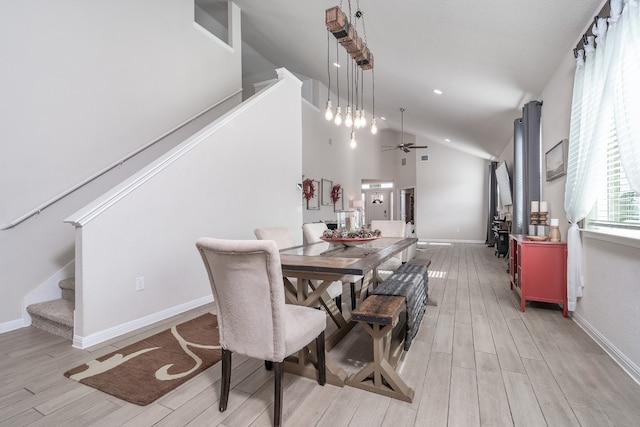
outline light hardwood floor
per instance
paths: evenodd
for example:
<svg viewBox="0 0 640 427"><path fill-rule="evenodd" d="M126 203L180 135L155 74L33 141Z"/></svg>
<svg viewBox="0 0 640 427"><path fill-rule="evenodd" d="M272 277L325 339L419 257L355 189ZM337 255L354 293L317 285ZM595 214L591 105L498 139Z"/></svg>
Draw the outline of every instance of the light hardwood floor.
<svg viewBox="0 0 640 427"><path fill-rule="evenodd" d="M284 422L286 426L526 426L640 426L640 386L629 377L574 323L552 307L529 304L525 313L519 311L516 295L510 290L505 258L495 258L492 249L480 244L435 244L423 246L418 256L431 258L429 294L439 302L437 307L429 306L418 334L400 368L401 375L415 391L414 403L410 404L350 387L320 386L312 380L285 373ZM68 369L212 309L209 305L89 350L72 349L69 342L29 327L0 335L0 426L229 426L271 426L273 391L272 374L265 370L261 361L235 356L229 405L226 412L218 413L220 368L218 364L146 407L130 404L63 377L62 373ZM354 372L369 358L370 348L361 328L357 327L331 353L345 369Z"/></svg>

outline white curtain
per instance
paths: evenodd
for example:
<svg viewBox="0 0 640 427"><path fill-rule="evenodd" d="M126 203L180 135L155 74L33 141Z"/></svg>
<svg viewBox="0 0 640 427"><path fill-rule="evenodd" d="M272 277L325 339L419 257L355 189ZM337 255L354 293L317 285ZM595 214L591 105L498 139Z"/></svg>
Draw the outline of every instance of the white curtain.
<svg viewBox="0 0 640 427"><path fill-rule="evenodd" d="M624 170L631 187L636 193L640 193L640 80L638 76L640 72L640 8L637 0L632 1L626 0L624 9L615 29L619 38L616 61L617 67L614 74L612 83L613 89L615 123L621 161Z"/></svg>
<svg viewBox="0 0 640 427"><path fill-rule="evenodd" d="M573 312L584 287L582 243L577 223L585 218L592 208L596 198L598 184L603 178L602 173L606 156L607 136L615 126L624 170L634 190L640 192L640 132L640 87L637 76L640 69L640 20L638 0L625 0L624 11L622 7L622 0L611 0L611 17L607 20L599 17L592 30L595 37L589 37L583 53L579 51L574 81L568 157L568 165L564 204L567 217L571 224L567 237L568 247L567 277L568 309Z"/></svg>
<svg viewBox="0 0 640 427"><path fill-rule="evenodd" d="M598 47L596 51L594 37L589 37L585 49L584 65L579 54L575 78L568 155L568 166L565 193L565 212L571 225L567 234L568 253L567 268L567 280L568 310L575 311L577 298L581 297L584 285L582 244L579 231L578 222L585 218L591 209L596 199L596 190L600 177L598 162L602 161L603 145L598 143L596 123L603 107L602 99L604 94L605 82L604 73L606 29L596 26L593 33L598 35Z"/></svg>
<svg viewBox="0 0 640 427"><path fill-rule="evenodd" d="M567 176L565 192L565 209L566 215L571 224L567 237L568 248L567 277L568 309L574 312L576 303L578 297L582 296L583 279L582 250L580 236L576 219L578 207L578 202L582 202L578 196L581 192L579 184L585 182L583 178L587 169L578 167L581 159L585 159L590 154L585 148L581 136L583 118L582 110L584 95L583 95L585 76L585 51L581 49L577 52L572 101L572 107L568 153L568 159Z"/></svg>

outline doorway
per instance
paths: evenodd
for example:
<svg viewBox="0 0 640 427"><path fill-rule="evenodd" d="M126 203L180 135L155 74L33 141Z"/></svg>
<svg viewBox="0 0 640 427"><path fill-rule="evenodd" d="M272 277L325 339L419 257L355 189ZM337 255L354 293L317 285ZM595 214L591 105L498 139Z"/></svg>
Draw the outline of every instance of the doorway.
<svg viewBox="0 0 640 427"><path fill-rule="evenodd" d="M361 180L362 190L362 197L367 224L374 220L393 220L398 214L394 203L398 202L394 200L394 187L393 182L376 180ZM397 198L397 193L395 196Z"/></svg>
<svg viewBox="0 0 640 427"><path fill-rule="evenodd" d="M414 188L408 188L400 190L400 218L405 222L409 222L415 225L415 209Z"/></svg>
<svg viewBox="0 0 640 427"><path fill-rule="evenodd" d="M373 190L364 191L365 203L365 210L368 221L375 220L386 220L393 219L392 210L392 198L393 192L385 189L377 189Z"/></svg>

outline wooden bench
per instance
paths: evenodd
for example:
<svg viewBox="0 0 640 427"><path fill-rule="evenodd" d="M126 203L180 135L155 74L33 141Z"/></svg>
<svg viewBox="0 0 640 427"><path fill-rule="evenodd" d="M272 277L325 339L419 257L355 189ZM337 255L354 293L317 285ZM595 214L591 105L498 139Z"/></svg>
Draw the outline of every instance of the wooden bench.
<svg viewBox="0 0 640 427"><path fill-rule="evenodd" d="M402 354L404 335L402 331L403 322L402 315L405 311L405 298L401 296L381 295L371 295L362 302L352 313L352 319L360 323L373 340L373 361L369 363L358 372L349 376L346 383L351 386L412 403L415 391L405 383L395 370L396 365ZM394 328L401 333L394 334Z"/></svg>
<svg viewBox="0 0 640 427"><path fill-rule="evenodd" d="M428 268L431 264L431 260L429 259L418 258L414 258L405 263L408 265L419 265L423 266L428 269ZM427 296L427 304L433 306L437 306L437 301L429 296L429 293ZM428 283L428 277L429 276L425 277L425 282Z"/></svg>

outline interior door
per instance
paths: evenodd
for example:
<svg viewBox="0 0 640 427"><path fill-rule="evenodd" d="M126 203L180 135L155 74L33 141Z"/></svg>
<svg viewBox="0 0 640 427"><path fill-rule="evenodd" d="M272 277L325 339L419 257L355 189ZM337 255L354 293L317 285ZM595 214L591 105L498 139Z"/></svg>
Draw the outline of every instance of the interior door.
<svg viewBox="0 0 640 427"><path fill-rule="evenodd" d="M392 198L392 192L385 189L378 189L374 190L371 190L365 193L367 222L371 222L373 220L388 220L393 219L391 214Z"/></svg>

